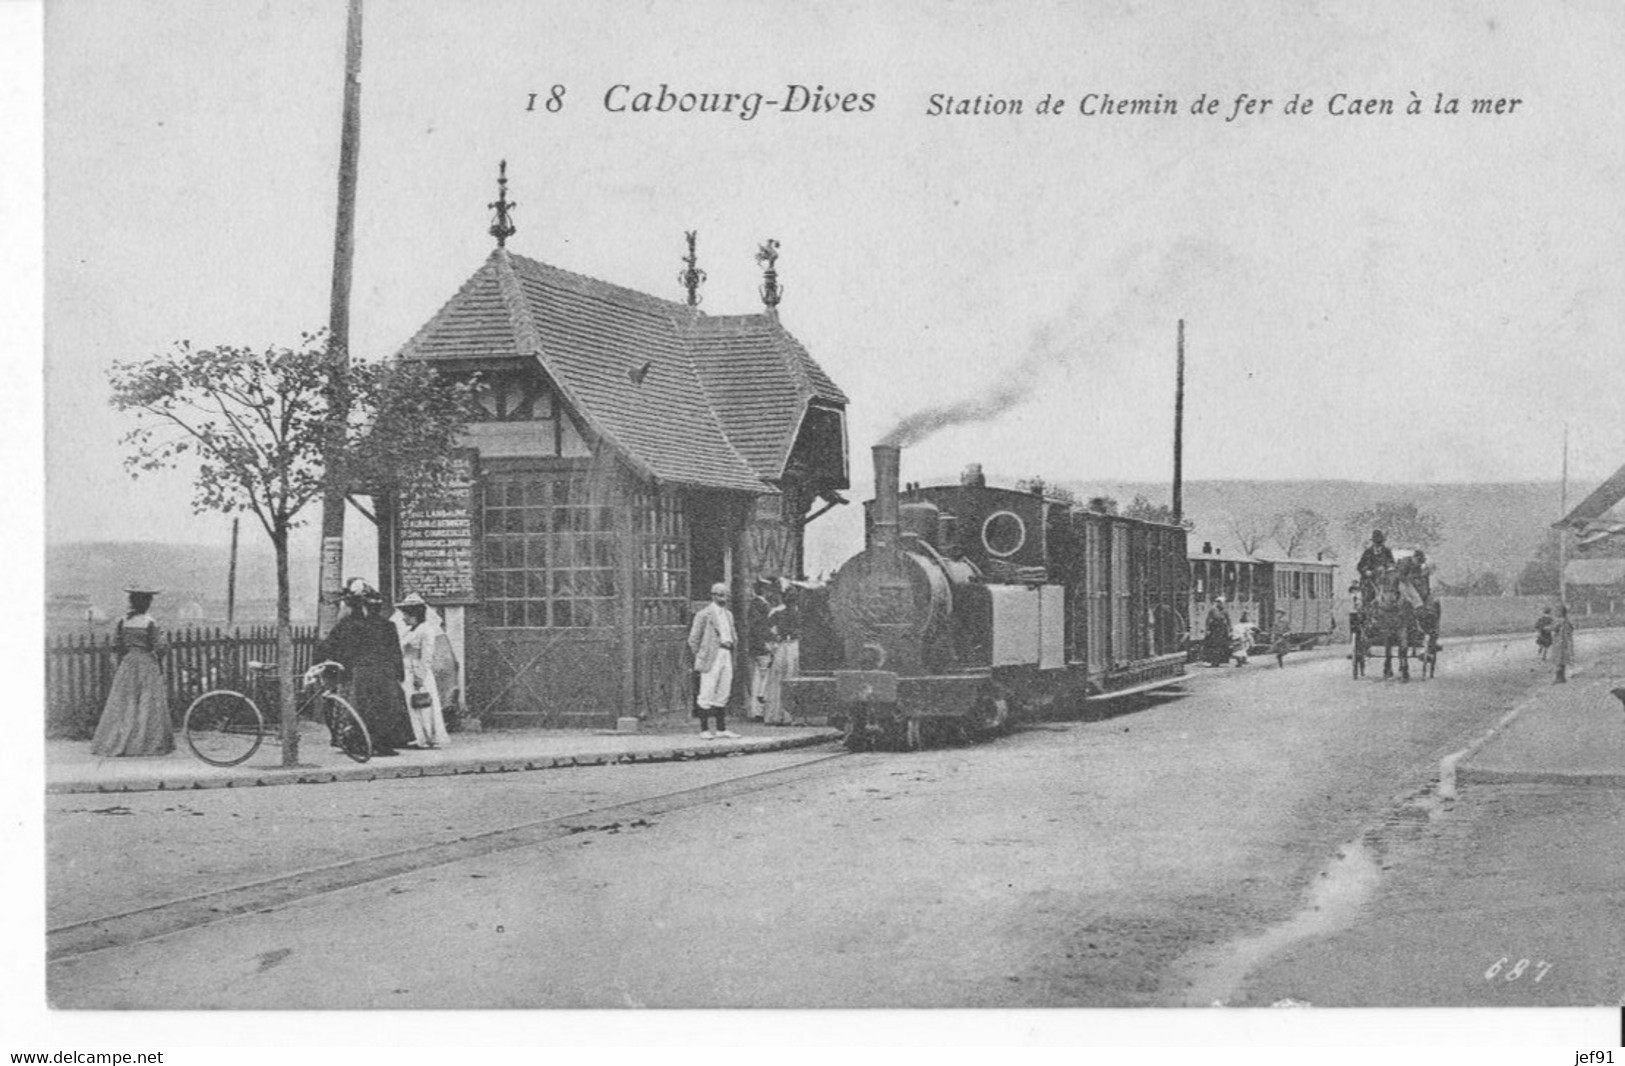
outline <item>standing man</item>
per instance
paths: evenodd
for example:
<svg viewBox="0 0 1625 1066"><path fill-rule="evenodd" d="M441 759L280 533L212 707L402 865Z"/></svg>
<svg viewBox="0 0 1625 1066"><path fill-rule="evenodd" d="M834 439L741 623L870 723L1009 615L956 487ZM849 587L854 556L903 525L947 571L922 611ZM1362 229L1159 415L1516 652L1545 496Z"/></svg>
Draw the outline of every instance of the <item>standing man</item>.
<svg viewBox="0 0 1625 1066"><path fill-rule="evenodd" d="M1385 534L1380 530L1374 530L1371 536L1371 540L1364 550L1357 564L1357 571L1368 590L1377 572L1395 562L1393 552L1385 543Z"/></svg>
<svg viewBox="0 0 1625 1066"><path fill-rule="evenodd" d="M1552 651L1556 664L1556 672L1555 683L1567 683L1567 666L1574 661L1574 627L1569 615L1569 607L1565 604L1559 604L1556 609L1557 615L1553 630L1554 642Z"/></svg>
<svg viewBox="0 0 1625 1066"><path fill-rule="evenodd" d="M766 711L769 676L773 663L776 635L772 630L772 614L775 608L771 596L776 594L776 586L768 578L758 578L754 586L755 590L748 609L747 622L747 648L752 664L750 684L751 700L748 716L755 721L762 721Z"/></svg>
<svg viewBox="0 0 1625 1066"><path fill-rule="evenodd" d="M1361 617L1364 605L1361 585L1357 582L1351 584L1348 588L1350 599L1350 609L1348 614L1351 648L1350 659L1359 650Z"/></svg>
<svg viewBox="0 0 1625 1066"><path fill-rule="evenodd" d="M727 584L718 582L711 587L711 603L696 614L689 634L688 645L694 657L694 670L699 676L695 715L700 721L702 739L737 738L737 734L726 729L725 715L733 680L733 651L738 636L732 612L727 608L729 590ZM712 732L709 721L714 717L716 721L716 733Z"/></svg>

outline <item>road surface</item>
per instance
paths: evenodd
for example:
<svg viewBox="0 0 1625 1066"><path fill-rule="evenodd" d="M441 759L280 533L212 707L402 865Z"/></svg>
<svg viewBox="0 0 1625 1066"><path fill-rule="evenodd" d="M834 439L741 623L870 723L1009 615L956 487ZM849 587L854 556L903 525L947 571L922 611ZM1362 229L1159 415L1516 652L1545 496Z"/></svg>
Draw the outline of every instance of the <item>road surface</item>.
<svg viewBox="0 0 1625 1066"><path fill-rule="evenodd" d="M1441 935L1412 942L1392 909L1460 883L1450 864L1505 844L1494 813L1470 796L1449 809L1428 791L1440 758L1479 735L1546 677L1522 642L1451 646L1435 681L1352 681L1341 656L1289 657L1288 667L1196 668L1185 690L1111 719L1046 723L982 745L905 754L790 753L696 763L184 794L48 797L49 924L55 931L47 985L55 1007L219 1008L1164 1006L1279 1002L1506 1005L1506 981L1441 985L1440 966L1480 978L1500 954L1515 960L1543 946L1510 934L1465 945ZM1619 990L1598 951L1576 947L1530 1003L1597 1004ZM73 938L87 920L201 894L173 931L148 938L131 925L98 951ZM227 889L348 862L350 873L311 891L297 887L246 914L210 921L209 901L248 899ZM1583 942L1615 901L1601 886L1564 911L1571 942ZM1560 851L1565 812L1559 802L1537 833ZM1583 818L1618 817L1618 803L1605 797L1584 809ZM1385 984L1354 978L1386 970L1411 976ZM1419 960L1441 951L1462 957L1429 970ZM1533 897L1515 901L1530 914L1551 912ZM523 826L530 837L479 834Z"/></svg>

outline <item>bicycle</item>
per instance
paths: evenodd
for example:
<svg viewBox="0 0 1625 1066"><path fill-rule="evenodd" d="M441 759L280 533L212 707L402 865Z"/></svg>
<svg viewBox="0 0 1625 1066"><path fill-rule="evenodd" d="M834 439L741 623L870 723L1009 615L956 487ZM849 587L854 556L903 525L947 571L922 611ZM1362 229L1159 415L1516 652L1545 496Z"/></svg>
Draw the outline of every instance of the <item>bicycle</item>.
<svg viewBox="0 0 1625 1066"><path fill-rule="evenodd" d="M276 726L268 728L259 702L280 708L275 663L249 662L250 685L259 701L235 689L219 689L204 693L190 704L182 722L187 745L198 758L211 765L226 767L242 764L257 752L267 736L279 737ZM336 691L343 665L329 661L316 664L304 676L304 690L297 709L300 721L318 722L326 727L333 745L358 764L369 761L374 751L368 728L356 709ZM314 712L319 704L321 712L319 719Z"/></svg>

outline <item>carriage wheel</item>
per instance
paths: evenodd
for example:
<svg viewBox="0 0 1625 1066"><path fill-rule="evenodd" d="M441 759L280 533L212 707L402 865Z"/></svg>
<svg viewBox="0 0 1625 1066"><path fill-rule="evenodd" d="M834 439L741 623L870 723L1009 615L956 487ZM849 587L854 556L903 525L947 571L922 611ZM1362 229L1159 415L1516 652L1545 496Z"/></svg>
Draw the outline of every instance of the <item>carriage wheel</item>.
<svg viewBox="0 0 1625 1066"><path fill-rule="evenodd" d="M971 721L971 728L975 733L992 736L1002 733L1007 729L1011 712L1011 703L1008 697L994 692L984 696L979 700Z"/></svg>
<svg viewBox="0 0 1625 1066"><path fill-rule="evenodd" d="M183 730L188 746L197 757L208 764L218 766L235 766L252 757L262 744L265 732L263 717L255 703L240 693L228 690L216 690L200 696L188 707L183 720Z"/></svg>

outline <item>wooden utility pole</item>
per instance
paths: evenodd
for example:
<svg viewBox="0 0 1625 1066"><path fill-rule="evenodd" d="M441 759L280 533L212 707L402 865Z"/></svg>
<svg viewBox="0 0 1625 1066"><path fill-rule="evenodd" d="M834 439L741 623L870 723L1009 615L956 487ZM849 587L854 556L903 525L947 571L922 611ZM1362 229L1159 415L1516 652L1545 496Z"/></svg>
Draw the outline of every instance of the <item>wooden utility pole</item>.
<svg viewBox="0 0 1625 1066"><path fill-rule="evenodd" d="M1185 358L1184 331L1184 320L1178 320L1175 413L1173 457L1172 512L1174 524L1179 524L1182 520L1182 433L1184 398Z"/></svg>
<svg viewBox="0 0 1625 1066"><path fill-rule="evenodd" d="M1558 527L1557 533L1558 537L1559 603L1567 605L1566 565L1568 530L1567 525ZM1568 427L1565 423L1563 436L1562 477L1560 495L1560 518L1566 518L1568 514L1567 499L1568 455Z"/></svg>
<svg viewBox="0 0 1625 1066"><path fill-rule="evenodd" d="M343 447L344 426L349 414L349 400L343 379L349 363L349 319L354 243L354 219L360 131L360 71L362 40L362 0L348 0L345 76L339 168L339 178L329 322L331 358L329 393L330 412L328 450L330 457ZM319 579L318 630L324 635L337 620L338 604L343 585L343 539L347 488L329 474L322 501L322 536Z"/></svg>
<svg viewBox="0 0 1625 1066"><path fill-rule="evenodd" d="M362 0L348 0L345 72L333 269L330 301L328 413L318 586L318 633L325 635L336 621L343 580L343 537L347 487L334 474L334 460L343 446L350 405L346 379L349 362L349 314L354 238L354 213L360 128L359 112L362 29ZM278 617L278 675L281 692L281 734L284 767L298 765L298 721L292 670L293 644L290 619Z"/></svg>
<svg viewBox="0 0 1625 1066"><path fill-rule="evenodd" d="M232 523L228 575L226 618L228 627L234 626L238 559L239 535L240 518L234 517Z"/></svg>

